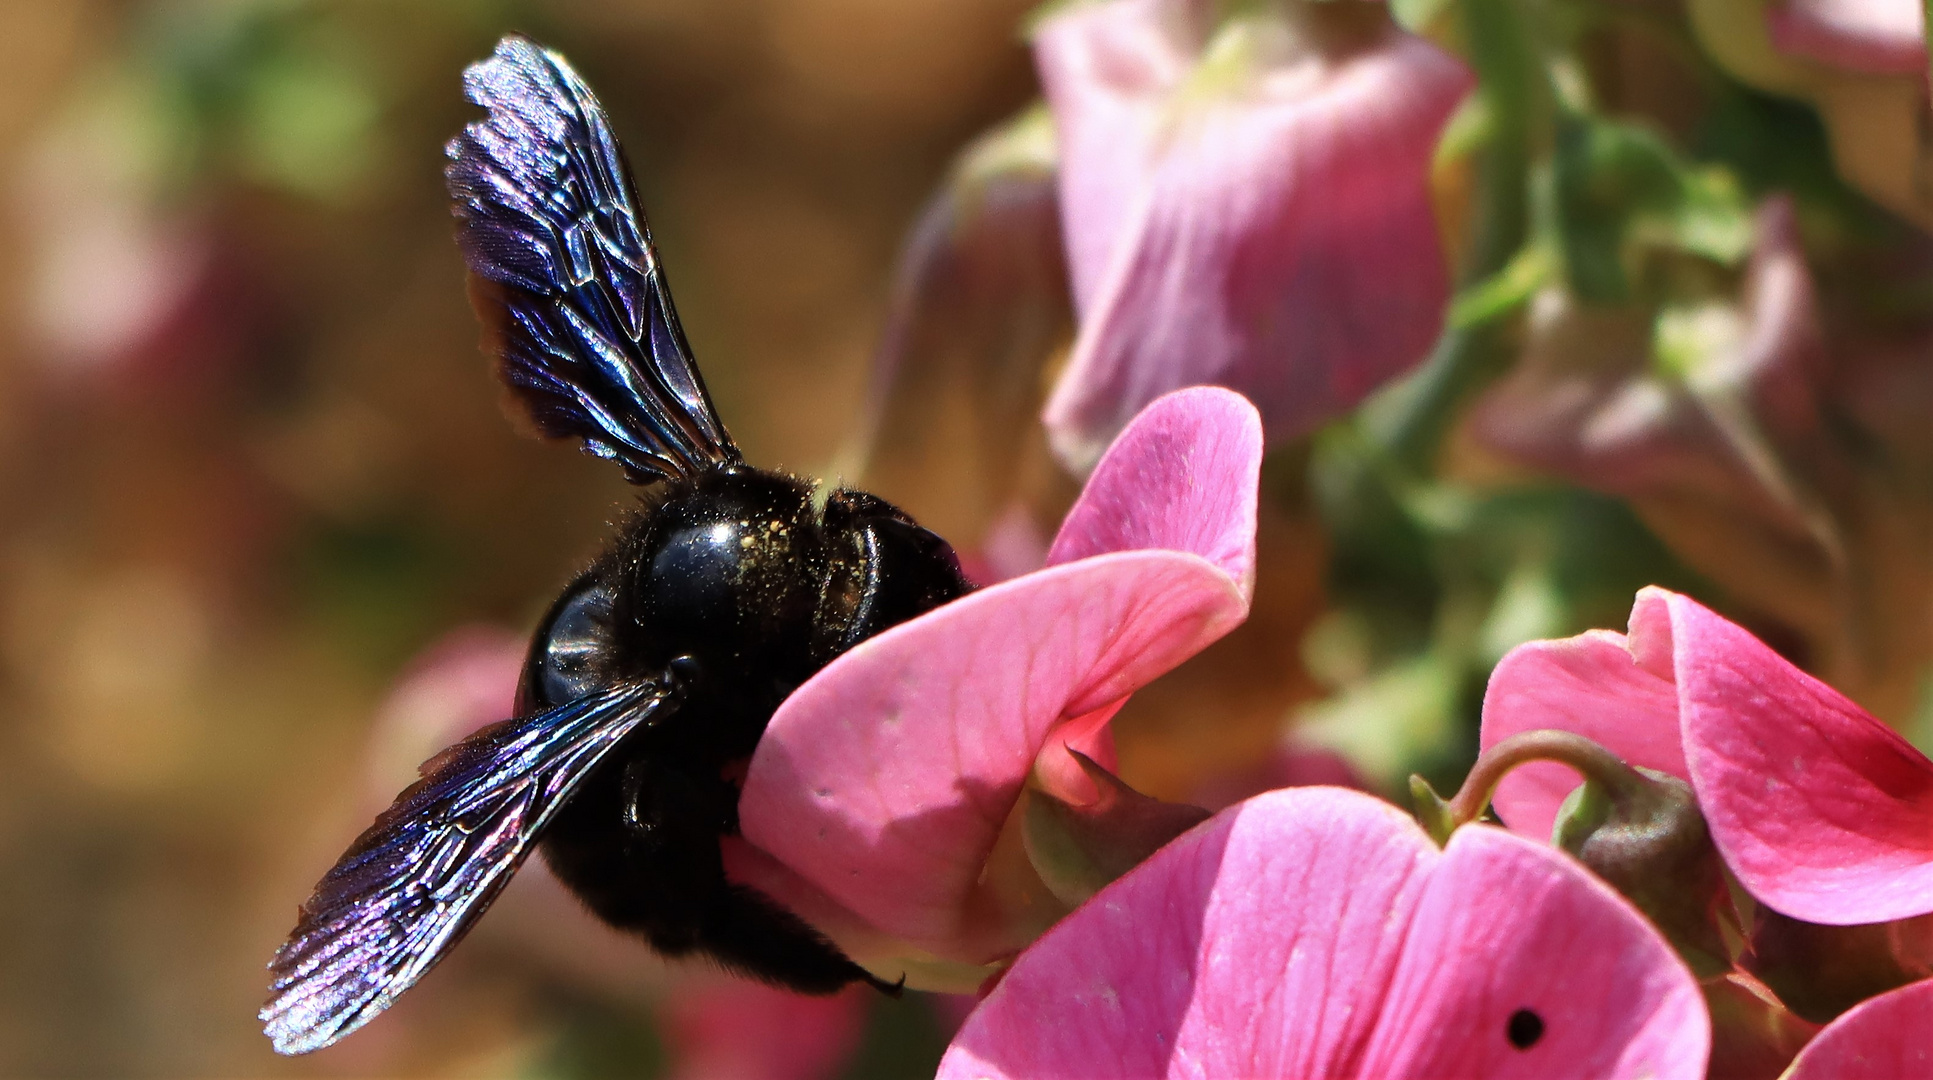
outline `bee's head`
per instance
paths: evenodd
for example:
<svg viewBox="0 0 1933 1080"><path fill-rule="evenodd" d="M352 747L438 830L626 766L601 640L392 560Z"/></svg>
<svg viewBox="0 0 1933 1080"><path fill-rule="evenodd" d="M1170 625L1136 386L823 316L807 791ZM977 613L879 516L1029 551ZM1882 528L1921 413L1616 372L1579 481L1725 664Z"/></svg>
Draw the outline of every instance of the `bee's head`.
<svg viewBox="0 0 1933 1080"><path fill-rule="evenodd" d="M823 527L828 553L812 647L822 664L862 640L970 591L952 545L888 502L866 492L840 488L824 501Z"/></svg>

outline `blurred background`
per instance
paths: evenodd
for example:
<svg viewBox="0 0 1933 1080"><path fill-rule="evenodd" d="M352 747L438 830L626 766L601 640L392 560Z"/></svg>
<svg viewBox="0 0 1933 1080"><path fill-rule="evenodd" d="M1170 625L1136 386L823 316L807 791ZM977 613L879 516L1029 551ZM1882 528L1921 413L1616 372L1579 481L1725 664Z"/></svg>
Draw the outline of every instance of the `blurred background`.
<svg viewBox="0 0 1933 1080"><path fill-rule="evenodd" d="M459 71L516 28L566 52L601 94L629 151L693 343L724 418L751 461L823 472L854 425L900 238L959 144L1036 93L1017 23L1025 0L588 0L577 2L302 0L6 0L0 26L0 546L0 1073L11 1075L646 1075L668 1066L649 1014L658 972L648 953L532 946L552 917L576 918L561 896L514 903L367 1037L304 1060L277 1060L258 1031L267 960L317 876L435 746L407 746L372 779L370 733L384 697L416 655L461 626L457 644L515 642L599 541L628 492L617 470L511 432L478 344L442 183L442 144L476 111L460 99ZM924 1002L906 1001L875 1057L871 1075L929 1074L944 1038Z"/></svg>
<svg viewBox="0 0 1933 1080"><path fill-rule="evenodd" d="M0 0L0 691L0 1074L56 1076L894 1077L928 1075L968 1002L925 994L806 1001L680 966L596 926L542 872L525 872L449 961L355 1038L304 1059L276 1059L256 1023L269 958L316 878L431 752L504 709L529 627L630 498L618 470L512 433L467 303L441 175L443 144L469 117L458 74L513 28L564 51L601 96L628 151L693 347L724 419L750 462L862 482L950 538L985 579L1029 569L1078 488L1036 419L1076 337L1054 204L1054 145L1022 29L1030 0ZM1636 588L1661 583L1714 605L1926 746L1933 723L1933 244L1933 152L1919 39L1796 37L1806 56L1777 56L1758 25L1795 4L1732 0L1399 0L1394 23L1467 63L1478 93L1420 128L1421 239L1341 247L1319 265L1369 284L1360 319L1378 320L1389 251L1451 268L1417 322L1434 350L1393 358L1411 376L1275 440L1264 468L1256 606L1243 628L1133 699L1116 723L1123 777L1149 794L1213 807L1282 783L1343 782L1398 796L1413 770L1452 791L1469 763L1488 669L1518 642L1622 625ZM1350 4L1341 33L1294 38L1324 63L1353 63L1376 8ZM1352 190L1342 164L1284 200ZM1227 174L1244 194L1281 179ZM1298 7L1230 1L1221 13Z"/></svg>

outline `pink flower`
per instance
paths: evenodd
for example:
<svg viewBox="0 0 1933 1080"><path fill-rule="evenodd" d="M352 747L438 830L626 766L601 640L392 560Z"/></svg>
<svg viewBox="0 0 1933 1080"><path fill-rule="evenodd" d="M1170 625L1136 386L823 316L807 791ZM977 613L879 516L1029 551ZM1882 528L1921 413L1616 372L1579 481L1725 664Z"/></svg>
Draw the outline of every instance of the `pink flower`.
<svg viewBox="0 0 1933 1080"><path fill-rule="evenodd" d="M1923 15L1918 0L1687 0L1690 23L1705 51L1731 75L1761 90L1798 98L1814 106L1825 125L1835 166L1842 178L1882 205L1926 227L1933 224L1933 201L1920 178L1930 140L1923 121L1928 61L1922 36Z"/></svg>
<svg viewBox="0 0 1933 1080"><path fill-rule="evenodd" d="M1782 1080L1895 1080L1906 1077L1933 1075L1933 979L1912 984L1869 999L1826 1026L1799 1054Z"/></svg>
<svg viewBox="0 0 1933 1080"><path fill-rule="evenodd" d="M1428 187L1429 165L1439 133L1471 82L1458 61L1391 22L1381 5L1290 2L1247 9L1214 27L1206 4L1181 0L1112 0L1061 7L1041 22L1033 34L1036 60L1056 125L1063 227L1080 327L1073 354L1047 405L1045 420L1059 455L1083 468L1142 405L1176 386L1209 383L1238 388L1261 408L1271 440L1301 436L1421 359L1438 336L1449 286Z"/></svg>
<svg viewBox="0 0 1933 1080"><path fill-rule="evenodd" d="M670 1075L676 1080L814 1080L837 1075L859 1046L870 992L861 988L826 997L811 997L740 978L699 976L685 980L658 1010L675 1063Z"/></svg>
<svg viewBox="0 0 1933 1080"><path fill-rule="evenodd" d="M1703 1077L1710 1039L1703 1003L1690 973L1635 910L1572 861L1492 827L1464 827L1440 851L1408 817L1370 796L1338 789L1302 788L1261 795L1215 816L1115 882L1028 949L967 1022L941 1064L941 1080L988 1077L1543 1077L1554 1076L1694 1078Z"/></svg>
<svg viewBox="0 0 1933 1080"><path fill-rule="evenodd" d="M1251 598L1261 429L1253 406L1229 391L1198 387L1161 398L1136 419L1104 457L1049 551L1046 568L979 591L857 646L793 693L773 718L750 765L739 807L745 843L728 845L728 870L788 904L889 980L908 972L909 985L968 990L1065 911L1015 859L990 870L989 859L1029 776L1070 803L1095 797L1091 783L1062 745L1111 765L1106 723L1132 692L1241 623Z"/></svg>
<svg viewBox="0 0 1933 1080"><path fill-rule="evenodd" d="M1765 5L1765 18L1773 45L1783 53L1849 71L1912 76L1924 74L1928 61L1924 32L1924 11L1918 0L1785 0Z"/></svg>
<svg viewBox="0 0 1933 1080"><path fill-rule="evenodd" d="M1475 441L1521 464L1627 500L1682 559L1761 609L1808 630L1838 625L1829 549L1840 541L1821 512L1812 482L1836 460L1821 449L1817 380L1823 359L1815 290L1801 250L1792 203L1783 197L1765 200L1757 216L1757 244L1738 302L1703 305L1670 314L1679 354L1659 363L1654 312L1582 304L1553 288L1533 304L1524 356L1512 372L1484 393L1467 417Z"/></svg>
<svg viewBox="0 0 1933 1080"><path fill-rule="evenodd" d="M1833 688L1798 669L1743 629L1683 596L1648 587L1636 599L1627 636L1599 630L1565 640L1530 643L1513 651L1495 668L1484 703L1482 743L1487 748L1520 731L1558 727L1590 737L1628 761L1689 780L1720 853L1743 885L1764 904L1792 918L1828 925L1875 924L1933 911L1933 761ZM1498 814L1517 832L1546 837L1559 804L1578 780L1569 769L1545 762L1515 770L1496 790Z"/></svg>

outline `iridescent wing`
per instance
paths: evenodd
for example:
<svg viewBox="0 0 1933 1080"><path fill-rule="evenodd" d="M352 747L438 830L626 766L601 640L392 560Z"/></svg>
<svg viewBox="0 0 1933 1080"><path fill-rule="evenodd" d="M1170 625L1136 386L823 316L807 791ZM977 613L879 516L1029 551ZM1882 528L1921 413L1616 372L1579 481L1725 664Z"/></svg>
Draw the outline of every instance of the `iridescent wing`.
<svg viewBox="0 0 1933 1080"><path fill-rule="evenodd" d="M329 1045L378 1015L440 960L497 896L550 820L594 766L634 729L650 725L676 705L676 687L649 683L597 692L536 715L487 727L425 763L421 780L406 790L347 850L300 909L298 925L270 963L273 997L259 1014L278 1053L304 1053Z"/></svg>
<svg viewBox="0 0 1933 1080"><path fill-rule="evenodd" d="M446 177L472 282L472 297L507 386L541 434L581 439L591 453L620 462L634 482L685 477L742 460L710 401L685 339L623 156L597 98L561 56L513 35L501 40L493 56L464 72L465 95L490 113L448 143Z"/></svg>

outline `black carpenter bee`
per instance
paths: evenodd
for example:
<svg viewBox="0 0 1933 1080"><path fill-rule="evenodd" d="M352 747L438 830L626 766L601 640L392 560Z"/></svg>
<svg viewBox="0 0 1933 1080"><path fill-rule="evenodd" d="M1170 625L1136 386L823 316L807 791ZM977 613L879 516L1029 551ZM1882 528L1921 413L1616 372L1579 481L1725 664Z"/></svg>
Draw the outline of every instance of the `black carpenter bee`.
<svg viewBox="0 0 1933 1080"><path fill-rule="evenodd" d="M737 831L738 789L730 776L753 751L777 706L800 682L862 640L969 590L950 545L880 498L747 467L715 413L682 331L621 151L598 101L562 57L514 35L465 73L466 96L489 112L448 144L446 174L477 308L512 399L545 436L579 439L590 453L618 462L643 494L604 552L566 588L541 621L525 661L514 717L481 731L439 754L323 877L271 964L273 997L260 1014L277 1051L299 1054L326 1046L373 1018L444 956L495 898L533 846L596 915L672 956L704 953L729 968L808 993L828 993L859 979L890 990L790 912L723 875L719 839Z"/></svg>

